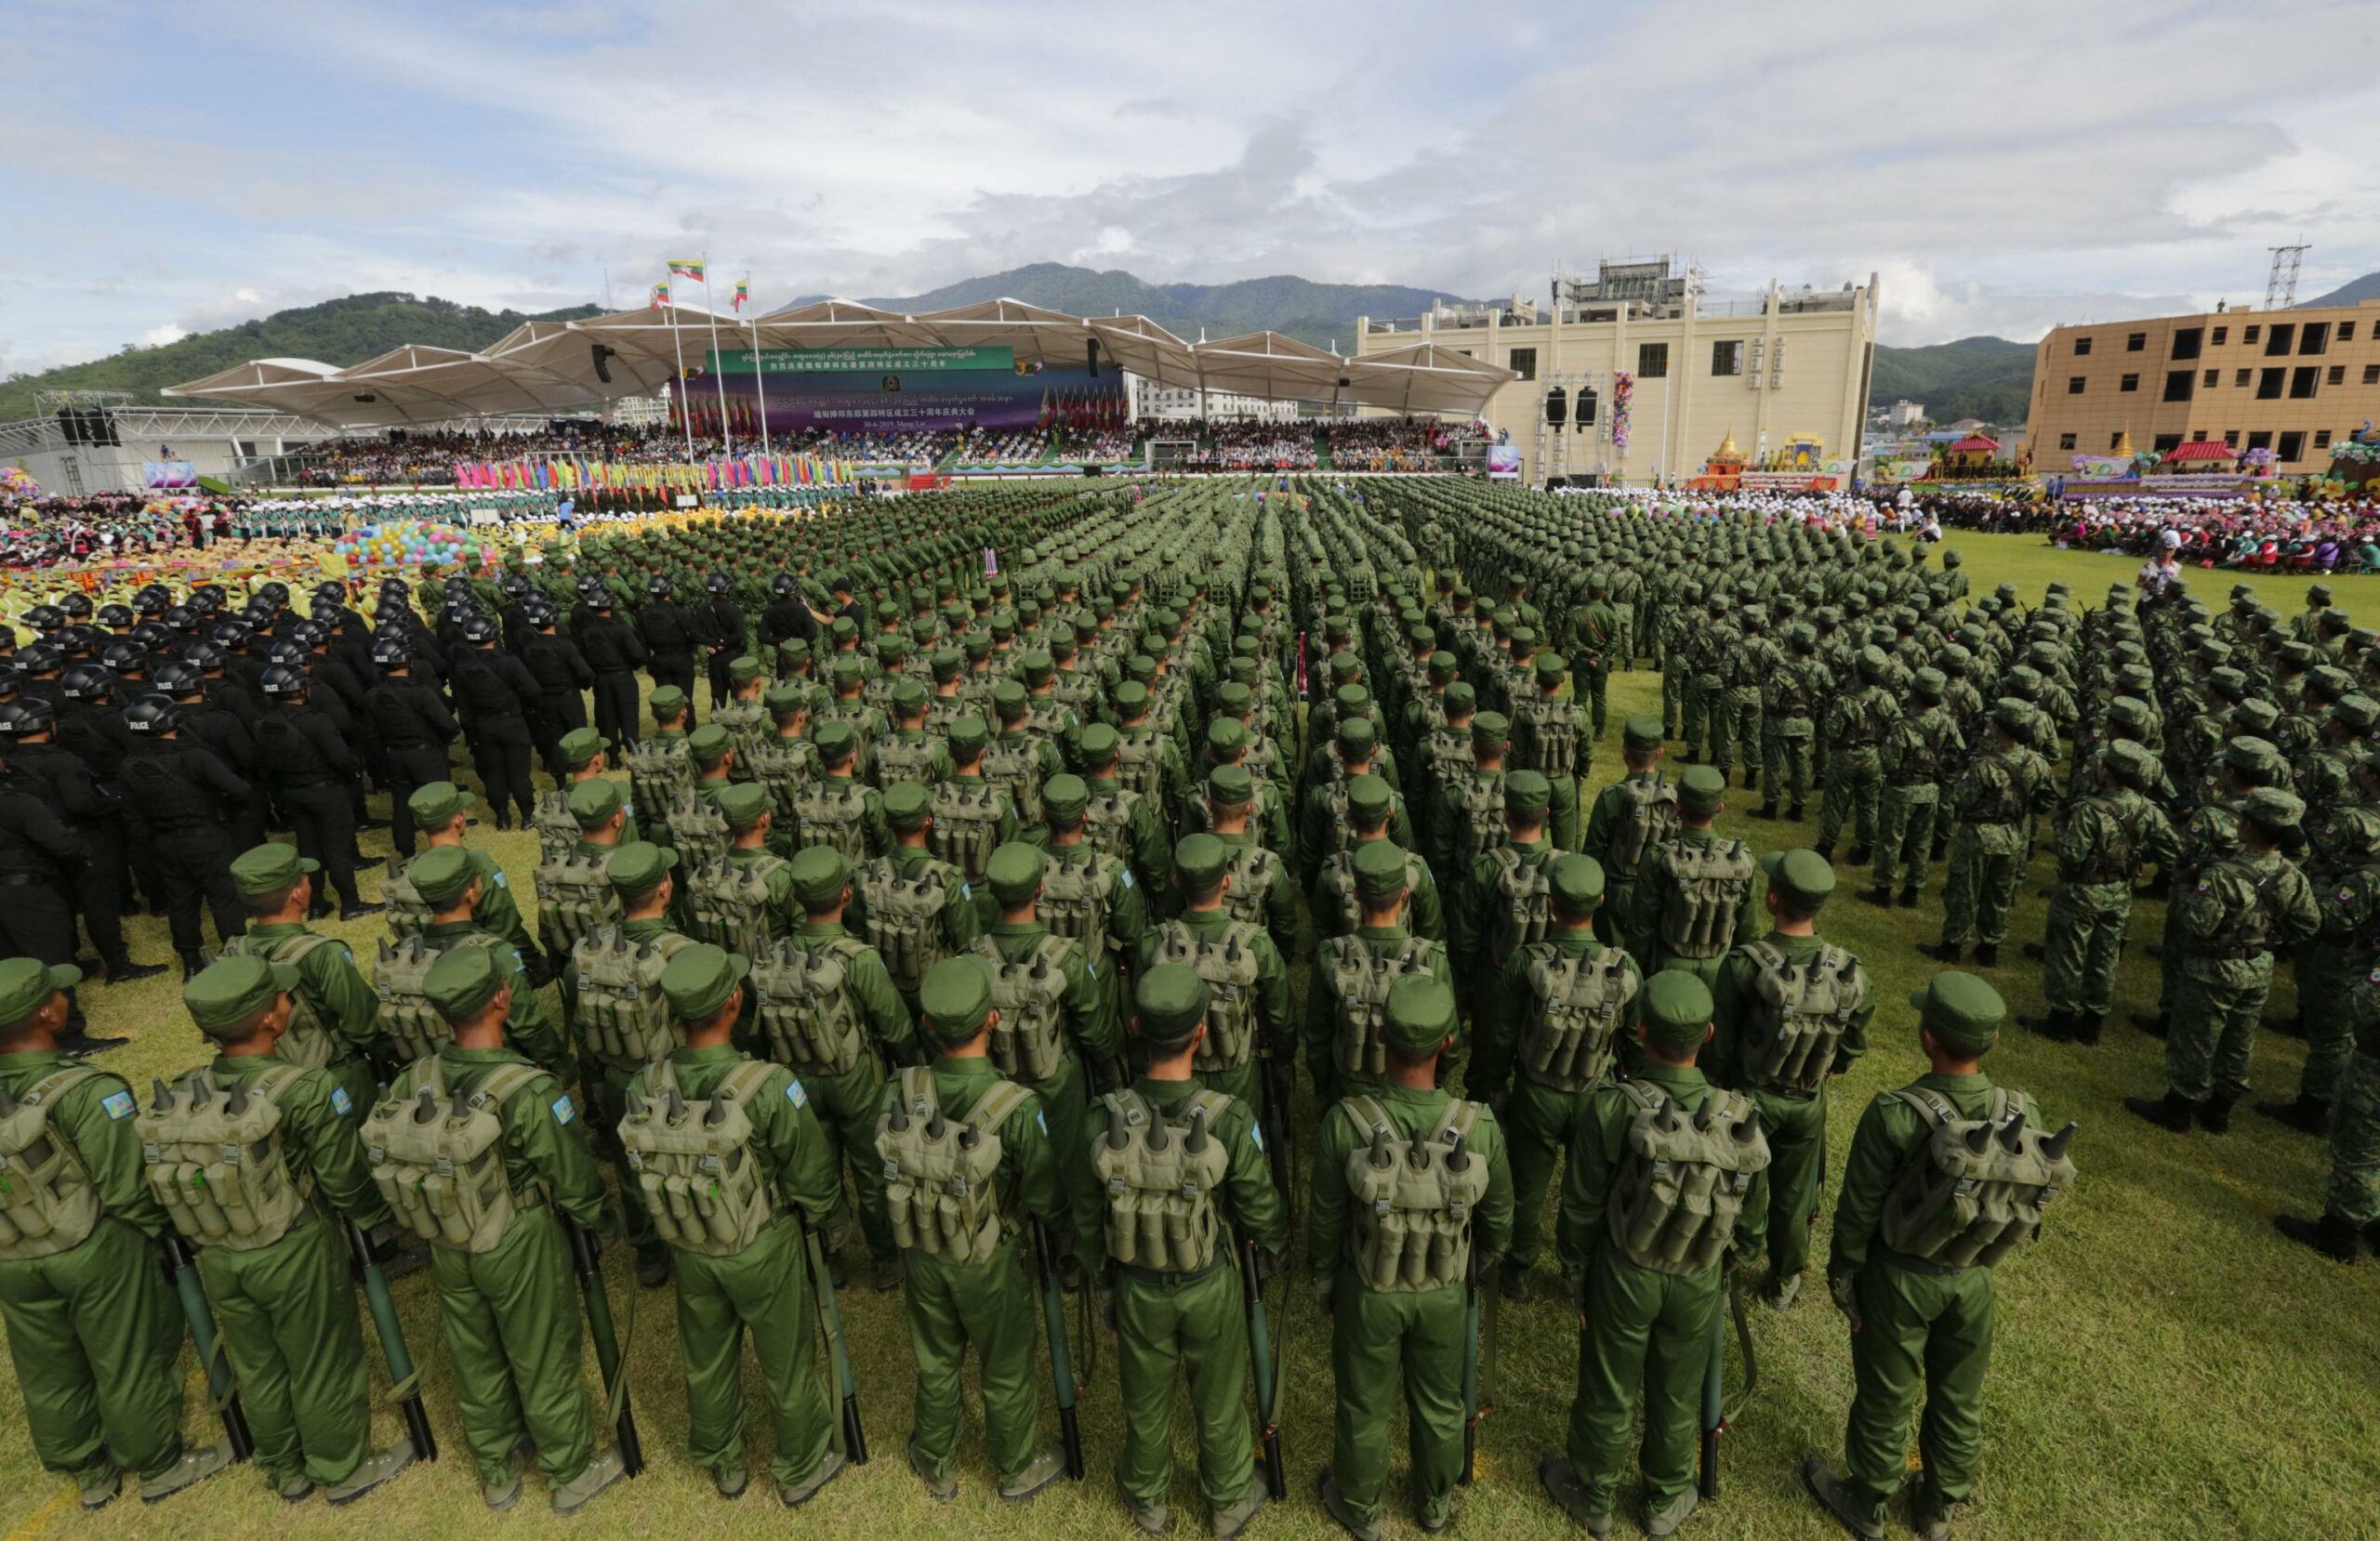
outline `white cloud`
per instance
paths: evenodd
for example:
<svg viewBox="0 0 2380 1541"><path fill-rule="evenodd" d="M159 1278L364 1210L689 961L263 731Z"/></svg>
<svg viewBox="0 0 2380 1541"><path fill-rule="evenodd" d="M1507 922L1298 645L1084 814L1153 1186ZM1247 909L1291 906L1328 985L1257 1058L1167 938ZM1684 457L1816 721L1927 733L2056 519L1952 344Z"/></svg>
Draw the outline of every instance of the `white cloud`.
<svg viewBox="0 0 2380 1541"><path fill-rule="evenodd" d="M173 323L148 328L141 336L142 345L149 347L159 347L178 341L191 334L182 327Z"/></svg>

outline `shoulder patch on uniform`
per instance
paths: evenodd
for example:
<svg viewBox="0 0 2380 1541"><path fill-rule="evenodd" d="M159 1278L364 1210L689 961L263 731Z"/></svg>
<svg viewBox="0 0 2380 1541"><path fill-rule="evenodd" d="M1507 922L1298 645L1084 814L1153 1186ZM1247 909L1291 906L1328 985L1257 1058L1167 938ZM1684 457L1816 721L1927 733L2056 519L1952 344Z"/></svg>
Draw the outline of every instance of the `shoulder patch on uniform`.
<svg viewBox="0 0 2380 1541"><path fill-rule="evenodd" d="M349 964L353 965L355 961L354 955L351 949L342 945L342 953Z"/></svg>
<svg viewBox="0 0 2380 1541"><path fill-rule="evenodd" d="M501 888L509 888L509 880L506 873L502 868L497 868L489 875L496 887Z"/></svg>
<svg viewBox="0 0 2380 1541"><path fill-rule="evenodd" d="M133 1094L128 1089L112 1093L102 1099L101 1105L111 1119L119 1121L132 1114L137 1110Z"/></svg>
<svg viewBox="0 0 2380 1541"><path fill-rule="evenodd" d="M1261 1121L1251 1121L1250 1129L1251 1140L1260 1153L1265 1150L1263 1135Z"/></svg>
<svg viewBox="0 0 2380 1541"><path fill-rule="evenodd" d="M1085 968L1087 977L1096 979L1096 958L1092 956L1086 950L1085 958Z"/></svg>
<svg viewBox="0 0 2380 1541"><path fill-rule="evenodd" d="M1046 1117L1046 1113L1042 1110L1037 1108L1036 1113L1037 1124L1043 1135L1048 1135L1048 1126Z"/></svg>
<svg viewBox="0 0 2380 1541"><path fill-rule="evenodd" d="M575 1118L575 1111L570 1097L565 1093L549 1104L557 1124L566 1126Z"/></svg>
<svg viewBox="0 0 2380 1541"><path fill-rule="evenodd" d="M2196 886L2195 892L2201 895L2205 895L2211 892L2211 880L2206 878L2201 878Z"/></svg>
<svg viewBox="0 0 2380 1541"><path fill-rule="evenodd" d="M787 1100L798 1109L808 1106L808 1100L806 1090L799 1077L790 1079L785 1093Z"/></svg>
<svg viewBox="0 0 2380 1541"><path fill-rule="evenodd" d="M352 1106L352 1100L346 1089L342 1087L334 1086L329 1100L335 1113L341 1115L349 1114Z"/></svg>
<svg viewBox="0 0 2380 1541"><path fill-rule="evenodd" d="M1122 886L1128 889L1135 886L1131 872L1128 866L1119 873L1119 878Z"/></svg>
<svg viewBox="0 0 2380 1541"><path fill-rule="evenodd" d="M962 900L972 901L972 885L963 879L960 886L960 893Z"/></svg>

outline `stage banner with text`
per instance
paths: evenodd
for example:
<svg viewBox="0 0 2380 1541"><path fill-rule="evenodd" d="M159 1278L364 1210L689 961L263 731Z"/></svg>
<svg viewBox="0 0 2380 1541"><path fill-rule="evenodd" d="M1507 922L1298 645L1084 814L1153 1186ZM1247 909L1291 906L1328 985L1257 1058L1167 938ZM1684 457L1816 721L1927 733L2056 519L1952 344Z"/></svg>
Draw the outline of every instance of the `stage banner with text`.
<svg viewBox="0 0 2380 1541"><path fill-rule="evenodd" d="M1127 415L1122 375L1107 368L1093 379L1086 367L1019 362L1008 347L933 349L720 349L706 361L725 389L732 427L757 430L764 404L767 431L787 434L813 429L879 434L961 429L1090 431L1125 425ZM717 406L713 381L698 377L688 381L687 400L699 426Z"/></svg>

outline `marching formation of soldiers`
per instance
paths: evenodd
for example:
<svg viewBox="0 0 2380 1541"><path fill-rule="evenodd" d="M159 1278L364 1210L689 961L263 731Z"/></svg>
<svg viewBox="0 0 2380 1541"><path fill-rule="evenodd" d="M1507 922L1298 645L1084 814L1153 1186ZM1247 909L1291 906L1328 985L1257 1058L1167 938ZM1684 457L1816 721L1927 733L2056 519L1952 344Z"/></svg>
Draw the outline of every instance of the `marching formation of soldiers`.
<svg viewBox="0 0 2380 1541"><path fill-rule="evenodd" d="M1548 1498L1593 1535L1611 1533L1640 1410L1643 1526L1673 1534L1710 1490L1732 1284L1792 1310L1810 1268L1831 1083L1896 1022L1929 1070L1864 1110L1839 1182L1823 1291L1852 1324L1856 1384L1841 1463L1805 1469L1815 1501L1863 1537L1903 1498L1920 1534L1945 1536L1977 1478L1992 1275L2073 1179L2071 1134L1981 1069L2006 1016L1992 974L2036 845L2056 861L2039 1033L2096 1044L2137 889L2163 884L2166 1087L2131 1105L2176 1133L2227 1128L2279 954L2292 955L2312 1052L2298 1097L2263 1111L2335 1141L2330 1207L2288 1233L2352 1260L2380 1220L2379 794L2379 656L2321 607L2293 626L2241 597L2219 616L2171 586L2151 603L1969 595L1958 560L1791 525L1682 521L1448 479L1345 490L1208 483L1089 494L1048 484L934 494L813 520L755 513L379 588L367 617L332 583L298 616L282 586L37 609L0 678L0 1301L40 1458L99 1508L130 1472L152 1502L246 1456L282 1498L352 1502L436 1448L385 1281L408 1268L434 1274L461 1438L491 1508L512 1505L533 1463L567 1515L642 1463L600 1249L624 1243L641 1286L673 1284L692 1456L729 1499L749 1485L741 1360L748 1338L775 1430L767 1475L792 1507L868 1455L837 1290L902 1291L917 1375L905 1459L933 1499L958 1494L962 1361L974 1351L997 1492L1016 1502L1082 1470L1070 1300L1117 1345L1122 1503L1149 1534L1168 1527L1175 1384L1187 1381L1211 1527L1229 1537L1289 1491L1278 1418L1288 1279L1329 1319L1337 1407L1317 1500L1354 1536L1382 1534L1393 1409L1408 1412L1414 1519L1443 1531L1471 1468L1499 1309L1557 1292L1582 1324L1567 1443L1537 1468ZM135 893L165 911L207 1063L141 1090L106 1073L83 1010L75 916L111 981L138 977L120 922ZM1939 871L1945 966L1901 1012L1823 925L1845 865L1870 904L1912 907ZM217 1386L226 1439L181 1439L176 1303ZM358 1275L408 1418L406 1438L372 1449ZM1766 820L1818 817L1815 846L1756 850L1716 829L1734 788ZM395 860L374 902L357 886L366 783L384 792ZM470 836L474 810L537 838L528 892ZM1662 710L1607 723L1607 678L1651 662ZM363 958L310 925L334 913L387 927ZM598 1411L580 1389L587 1339L611 1395Z"/></svg>

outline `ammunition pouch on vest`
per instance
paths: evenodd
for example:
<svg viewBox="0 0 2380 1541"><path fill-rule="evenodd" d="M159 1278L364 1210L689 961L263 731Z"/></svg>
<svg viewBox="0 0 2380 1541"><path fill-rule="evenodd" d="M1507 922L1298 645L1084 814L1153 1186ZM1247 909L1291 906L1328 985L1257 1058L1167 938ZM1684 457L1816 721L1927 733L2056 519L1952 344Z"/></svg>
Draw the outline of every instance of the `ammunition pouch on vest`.
<svg viewBox="0 0 2380 1541"><path fill-rule="evenodd" d="M390 1037L398 1057L409 1062L428 1058L454 1040L453 1027L429 1000L422 987L429 969L448 947L459 946L495 947L504 945L502 939L485 932L472 932L435 946L419 934L380 945L372 980L380 1003L378 1025Z"/></svg>
<svg viewBox="0 0 2380 1541"><path fill-rule="evenodd" d="M1391 988L1400 978L1426 972L1437 944L1423 939L1408 938L1395 954L1377 954L1362 938L1348 935L1328 942L1329 957L1321 961L1335 1001L1336 1027L1331 1047L1338 1073L1346 1079L1378 1081L1386 1074L1385 1007Z"/></svg>
<svg viewBox="0 0 2380 1541"><path fill-rule="evenodd" d="M668 932L644 941L631 941L618 926L605 926L588 934L575 944L570 956L576 981L577 1030L584 1048L599 1060L615 1066L644 1066L663 1058L681 1042L669 1004L660 989L660 977L670 956L695 942L694 938Z"/></svg>
<svg viewBox="0 0 2380 1541"><path fill-rule="evenodd" d="M1209 985L1209 999L1205 1016L1207 1033L1194 1055L1193 1071L1204 1073L1236 1069L1248 1063L1255 1052L1257 988L1261 973L1256 943L1263 933L1253 923L1233 920L1215 938L1202 937L1180 920L1165 922L1158 933L1158 960L1188 966Z"/></svg>
<svg viewBox="0 0 2380 1541"><path fill-rule="evenodd" d="M1619 1087L1638 1108L1627 1129L1624 1153L1607 1208L1609 1240L1621 1255L1636 1266L1667 1275L1696 1275L1719 1264L1731 1242L1754 1175L1769 1166L1770 1154L1755 1106L1739 1093L1712 1090L1699 1113L1686 1113L1648 1082L1622 1082Z"/></svg>
<svg viewBox="0 0 2380 1541"><path fill-rule="evenodd" d="M773 874L789 864L782 858L763 851L747 862L721 858L694 867L686 878L686 921L689 934L695 939L756 960L769 951L777 921L772 906L769 880Z"/></svg>
<svg viewBox="0 0 2380 1541"><path fill-rule="evenodd" d="M1053 850L1045 860L1045 875L1038 914L1053 934L1078 942L1092 958L1104 956L1107 943L1108 924L1120 870L1098 855L1083 861L1064 860Z"/></svg>
<svg viewBox="0 0 2380 1541"><path fill-rule="evenodd" d="M1033 1093L1008 1080L989 1087L956 1126L943 1115L931 1070L912 1067L901 1073L897 1100L879 1123L875 1145L885 1168L884 1200L888 1222L897 1244L945 1265L978 1265L994 1259L1005 1233L997 1182L1002 1153L1001 1127L1012 1114L1033 1104Z"/></svg>
<svg viewBox="0 0 2380 1541"><path fill-rule="evenodd" d="M1601 854L1608 876L1618 881L1632 881L1637 876L1646 852L1655 845L1666 843L1674 836L1680 825L1677 787L1656 773L1649 781L1633 773L1616 784L1620 805L1612 827L1606 850Z"/></svg>
<svg viewBox="0 0 2380 1541"><path fill-rule="evenodd" d="M832 784L821 779L800 789L793 797L799 847L828 846L854 865L866 859L867 808L865 791L854 781Z"/></svg>
<svg viewBox="0 0 2380 1541"><path fill-rule="evenodd" d="M49 1123L49 1112L71 1088L102 1073L87 1066L71 1065L47 1075L0 1113L0 1260L29 1260L54 1256L82 1244L95 1229L102 1210L87 1168L63 1134Z"/></svg>
<svg viewBox="0 0 2380 1541"><path fill-rule="evenodd" d="M540 939L549 955L570 952L582 938L603 927L618 924L625 915L622 902L607 876L608 855L581 855L575 845L559 859L543 862L534 872L533 882L537 900Z"/></svg>
<svg viewBox="0 0 2380 1541"><path fill-rule="evenodd" d="M649 1066L629 1089L627 1113L618 1128L627 1170L636 1183L660 1238L674 1247L709 1257L733 1257L746 1250L780 1214L778 1197L752 1144L755 1130L747 1111L776 1067L765 1061L745 1060L726 1073L707 1098L689 1102L681 1093L674 1065L666 1058Z"/></svg>
<svg viewBox="0 0 2380 1541"><path fill-rule="evenodd" d="M1499 963L1524 947L1544 941L1552 926L1550 875L1554 857L1558 854L1550 845L1535 853L1536 860L1527 860L1523 852L1506 844L1495 848L1494 854L1500 868L1496 889L1502 906L1496 915L1490 957Z"/></svg>
<svg viewBox="0 0 2380 1541"><path fill-rule="evenodd" d="M1163 1118L1137 1093L1130 1089L1106 1095L1107 1129L1091 1152L1092 1169L1105 1194L1106 1252L1118 1264L1162 1273L1199 1273L1213 1264L1222 1223L1214 1195L1226 1175L1229 1156L1218 1134L1232 1100L1210 1089L1193 1093L1179 1118Z"/></svg>
<svg viewBox="0 0 2380 1541"><path fill-rule="evenodd" d="M728 850L731 833L726 819L710 801L691 793L668 807L665 820L672 845L678 851L682 863L692 867L721 861Z"/></svg>
<svg viewBox="0 0 2380 1541"><path fill-rule="evenodd" d="M929 846L936 859L958 867L971 884L985 881L991 854L998 843L1002 798L999 789L988 778L981 781L955 780L936 786L930 806Z"/></svg>
<svg viewBox="0 0 2380 1541"><path fill-rule="evenodd" d="M750 980L755 994L757 1019L771 1059L802 1075L842 1075L856 1068L869 1050L858 1006L849 988L851 968L866 951L857 940L845 936L807 942L790 936L753 957Z"/></svg>
<svg viewBox="0 0 2380 1541"><path fill-rule="evenodd" d="M192 1070L171 1087L159 1081L155 1100L137 1115L145 1178L150 1192L183 1236L200 1245L235 1251L260 1249L279 1242L309 1210L313 1184L298 1180L287 1163L276 1095L304 1071L294 1064L267 1071L251 1082L218 1090L204 1069Z"/></svg>
<svg viewBox="0 0 2380 1541"><path fill-rule="evenodd" d="M556 787L538 794L534 806L533 827L539 845L539 862L541 866L566 860L581 842L581 828L569 810L567 787Z"/></svg>
<svg viewBox="0 0 2380 1541"><path fill-rule="evenodd" d="M361 1131L371 1176L398 1220L424 1239L475 1255L491 1251L500 1243L519 1213L544 1204L543 1191L515 1193L504 1157L502 1115L504 1105L545 1073L528 1064L494 1066L474 1092L460 1098L448 1092L442 1062L432 1054L412 1067L410 1092L377 1103Z"/></svg>
<svg viewBox="0 0 2380 1541"><path fill-rule="evenodd" d="M629 776L633 799L639 807L656 811L675 808L682 799L693 795L695 777L691 752L683 736L667 739L649 738L623 751L622 762Z"/></svg>
<svg viewBox="0 0 2380 1541"><path fill-rule="evenodd" d="M960 876L953 866L928 857L914 878L902 876L892 856L870 862L860 873L859 886L864 902L868 942L883 960L897 989L914 995L931 966L950 955L944 921L948 879Z"/></svg>
<svg viewBox="0 0 2380 1541"><path fill-rule="evenodd" d="M1746 954L1754 966L1753 991L1757 1006L1745 1027L1738 1053L1746 1082L1758 1088L1806 1095L1818 1092L1830 1075L1843 1038L1866 998L1857 958L1840 946L1822 944L1818 955L1799 963L1790 961L1773 941L1765 939L1747 945Z"/></svg>
<svg viewBox="0 0 2380 1541"><path fill-rule="evenodd" d="M1743 842L1713 841L1704 846L1676 840L1662 848L1669 873L1659 921L1660 942L1669 955L1692 961L1720 957L1732 946L1736 923L1757 865Z"/></svg>
<svg viewBox="0 0 2380 1541"><path fill-rule="evenodd" d="M800 829L799 799L801 793L818 779L818 764L814 749L806 740L775 738L763 742L755 747L747 763L755 781L768 791L776 820Z"/></svg>
<svg viewBox="0 0 2380 1541"><path fill-rule="evenodd" d="M1641 982L1621 948L1605 948L1596 956L1567 955L1552 944L1540 943L1527 948L1529 960L1525 975L1531 1000L1519 1036L1519 1059L1529 1080L1567 1094L1587 1090L1602 1080L1610 1066L1622 1013L1636 995Z"/></svg>
<svg viewBox="0 0 2380 1541"><path fill-rule="evenodd" d="M989 1056L1004 1075L1033 1082L1047 1081L1060 1067L1068 1050L1063 1029L1063 1008L1067 983L1062 965L1071 942L1052 933L1038 939L1025 960L1012 962L992 937L979 938L973 949L994 966L992 994L999 1020L990 1032Z"/></svg>
<svg viewBox="0 0 2380 1541"><path fill-rule="evenodd" d="M296 988L288 992L292 1011L273 1051L278 1058L302 1069L321 1069L347 1057L346 1047L336 1039L308 994ZM333 938L309 932L289 938L269 948L258 942L252 934L231 939L219 949L218 956L253 955L295 968L322 945L342 945Z"/></svg>
<svg viewBox="0 0 2380 1541"><path fill-rule="evenodd" d="M2054 1134L2027 1126L2021 1109L2005 1088L1995 1088L1985 1118L1967 1119L1936 1092L1911 1087L1892 1094L1920 1113L1932 1129L1931 1137L1897 1179L1882 1208L1879 1235L1886 1247L1911 1258L1950 1268L1993 1266L2037 1233L2044 1208L2074 1181L2075 1167L2066 1152L2074 1126Z"/></svg>
<svg viewBox="0 0 2380 1541"><path fill-rule="evenodd" d="M1472 1244L1472 1218L1489 1189L1488 1163L1469 1150L1481 1108L1475 1103L1451 1100L1427 1135L1403 1140L1382 1106L1371 1097L1357 1097L1341 1104L1368 1138L1350 1154L1345 1175L1349 1190L1350 1261L1358 1279L1370 1290L1387 1293L1418 1293L1452 1287L1463 1282Z"/></svg>

